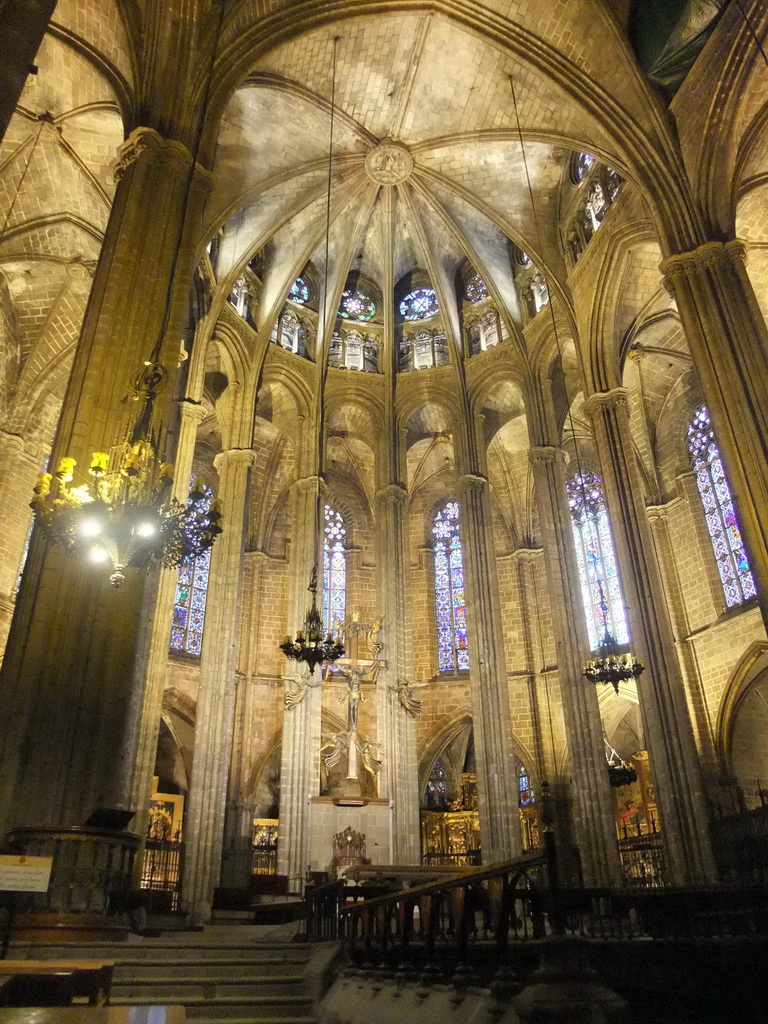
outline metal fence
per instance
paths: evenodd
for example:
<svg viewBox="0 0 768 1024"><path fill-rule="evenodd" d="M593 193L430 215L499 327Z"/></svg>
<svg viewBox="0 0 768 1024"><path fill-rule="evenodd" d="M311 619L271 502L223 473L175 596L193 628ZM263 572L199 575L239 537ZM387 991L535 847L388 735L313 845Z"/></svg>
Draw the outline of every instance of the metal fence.
<svg viewBox="0 0 768 1024"><path fill-rule="evenodd" d="M764 805L736 814L713 818L710 825L712 838L713 851L721 880L730 884L745 885L768 885L768 806Z"/></svg>
<svg viewBox="0 0 768 1024"><path fill-rule="evenodd" d="M157 894L155 910L177 912L179 909L185 857L185 842L178 840L155 840L147 839L142 864L140 888Z"/></svg>

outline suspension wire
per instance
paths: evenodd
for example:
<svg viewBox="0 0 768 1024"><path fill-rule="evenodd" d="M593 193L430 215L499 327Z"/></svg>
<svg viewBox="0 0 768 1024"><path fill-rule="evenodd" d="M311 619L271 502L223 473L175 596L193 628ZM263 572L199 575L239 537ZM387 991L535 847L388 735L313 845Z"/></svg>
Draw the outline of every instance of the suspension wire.
<svg viewBox="0 0 768 1024"><path fill-rule="evenodd" d="M337 66L337 49L341 36L333 36L331 97L325 222L324 271L321 309L318 322L323 334L319 339L320 344L319 355L324 365L320 368L319 381L317 424L317 489L315 507L314 538L314 566L309 589L313 594L313 602L316 590L319 561L321 510L321 476L324 465L324 394L327 377L327 359L325 355L324 336L327 330L330 241L332 174Z"/></svg>
<svg viewBox="0 0 768 1024"><path fill-rule="evenodd" d="M534 232L539 253L543 255L542 235L536 207L521 124L513 74L508 74L509 79L517 129L534 226ZM587 502L585 481L582 469L572 410L566 387L566 412L574 445L574 451L583 513L586 519L590 519ZM565 386L565 375L563 365L563 353L553 303L553 294L548 276L544 268L540 267L546 283L549 295L548 305L556 347ZM605 562L598 532L595 528L595 537L603 566ZM603 609L604 628L607 632L607 609Z"/></svg>
<svg viewBox="0 0 768 1024"><path fill-rule="evenodd" d="M757 34L751 19L744 7L741 0L736 0L736 4L752 36L754 41L760 52L767 66L768 66L768 57L762 43Z"/></svg>

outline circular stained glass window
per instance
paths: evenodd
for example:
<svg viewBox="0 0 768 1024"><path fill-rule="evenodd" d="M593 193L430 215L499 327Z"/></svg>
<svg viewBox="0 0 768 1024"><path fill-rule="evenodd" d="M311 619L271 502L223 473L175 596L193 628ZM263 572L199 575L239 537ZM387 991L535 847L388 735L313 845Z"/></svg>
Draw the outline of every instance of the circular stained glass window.
<svg viewBox="0 0 768 1024"><path fill-rule="evenodd" d="M578 183L582 181L594 162L594 156L583 152L575 155L572 166L572 176L574 183Z"/></svg>
<svg viewBox="0 0 768 1024"><path fill-rule="evenodd" d="M526 267L531 265L532 261L531 256L522 250L517 250L517 261L521 266Z"/></svg>
<svg viewBox="0 0 768 1024"><path fill-rule="evenodd" d="M431 288L421 288L410 293L400 302L399 311L405 320L420 320L436 315L439 311L435 290Z"/></svg>
<svg viewBox="0 0 768 1024"><path fill-rule="evenodd" d="M467 299L472 302L478 302L488 297L488 290L483 280L475 273L467 282L465 291Z"/></svg>
<svg viewBox="0 0 768 1024"><path fill-rule="evenodd" d="M290 300L298 304L305 304L309 299L309 287L303 278L299 277L292 285L288 296Z"/></svg>
<svg viewBox="0 0 768 1024"><path fill-rule="evenodd" d="M372 319L376 312L376 304L370 297L357 291L345 291L342 296L339 308L339 314L343 317L347 319L362 321L368 321Z"/></svg>

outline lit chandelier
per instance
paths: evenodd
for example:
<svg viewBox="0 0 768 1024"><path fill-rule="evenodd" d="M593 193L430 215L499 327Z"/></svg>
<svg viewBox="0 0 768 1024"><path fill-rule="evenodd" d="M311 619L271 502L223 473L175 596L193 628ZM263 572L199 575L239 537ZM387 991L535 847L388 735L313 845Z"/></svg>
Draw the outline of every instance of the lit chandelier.
<svg viewBox="0 0 768 1024"><path fill-rule="evenodd" d="M603 622L603 635L596 657L586 661L583 668L583 675L591 682L597 684L611 684L618 695L620 682L636 679L644 672L644 666L629 652L622 652L608 626L608 607L601 581L598 580L600 599L600 606Z"/></svg>
<svg viewBox="0 0 768 1024"><path fill-rule="evenodd" d="M345 652L344 644L330 633L324 635L322 620L318 611L316 598L317 588L317 565L312 569L309 591L312 595L312 602L305 619L304 627L297 632L295 640L287 635L279 647L287 658L307 664L312 675L319 664L331 664L343 656Z"/></svg>
<svg viewBox="0 0 768 1024"><path fill-rule="evenodd" d="M113 446L109 452L94 451L87 471L94 481L71 486L76 460L68 456L61 459L55 473L42 472L38 477L31 506L37 524L50 541L62 547L68 554L112 566L110 585L116 589L124 585L126 567L149 570L159 565L175 569L186 559L208 550L222 530L220 503L204 493L200 479L194 478L186 505L170 496L174 466L158 459L152 433L152 409L156 395L167 381L167 371L157 363L145 362L134 383L134 399L144 399L144 409L131 435L123 443Z"/></svg>

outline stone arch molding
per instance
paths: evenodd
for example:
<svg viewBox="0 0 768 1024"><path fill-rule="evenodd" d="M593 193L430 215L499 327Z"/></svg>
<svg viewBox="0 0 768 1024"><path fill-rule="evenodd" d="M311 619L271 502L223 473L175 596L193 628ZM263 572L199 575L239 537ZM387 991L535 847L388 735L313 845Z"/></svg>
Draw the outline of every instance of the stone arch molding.
<svg viewBox="0 0 768 1024"><path fill-rule="evenodd" d="M738 716L750 694L757 685L768 680L768 641L755 640L747 648L732 671L721 701L716 724L716 747L718 756L725 771L733 771L733 735Z"/></svg>

